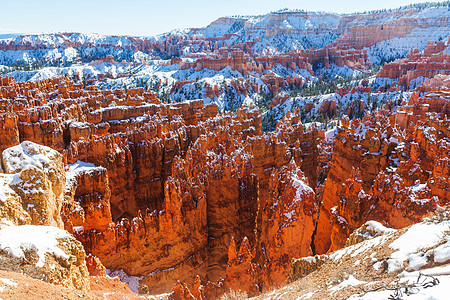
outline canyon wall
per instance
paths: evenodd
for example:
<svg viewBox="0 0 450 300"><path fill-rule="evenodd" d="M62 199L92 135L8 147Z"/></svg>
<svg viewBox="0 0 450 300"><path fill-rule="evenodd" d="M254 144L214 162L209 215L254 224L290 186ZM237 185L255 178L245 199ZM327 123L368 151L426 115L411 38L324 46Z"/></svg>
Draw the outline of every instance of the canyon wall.
<svg viewBox="0 0 450 300"><path fill-rule="evenodd" d="M431 92L422 96L414 93L408 104L395 112L384 110L358 120L342 119L333 145L325 141L324 134L313 125L306 130L300 120L300 111L288 112L271 133L263 133L258 111L241 108L233 112L219 113L216 104L204 105L202 100L165 104L156 99L155 94L143 89L100 91L94 86L83 87L67 78L20 83L5 77L0 88L3 126L0 130L0 136L8 137L0 145L2 150L25 141L37 142L60 151L59 162L66 169L47 173L52 181L60 183L51 186L57 206L45 208L48 212L61 211L50 225L63 226L79 240L88 254L88 266L93 274L104 274L103 266L138 277L141 288L146 286L152 294L171 292L215 298L231 289L242 289L253 295L285 283L292 258L324 253L343 247L349 234L368 220L377 220L388 226L399 228L419 221L423 216L449 201L448 91ZM29 222L24 213L18 213L16 222ZM11 156L19 158L30 155L15 151ZM4 162L3 168L7 173L13 166ZM36 219L37 213L29 216Z"/></svg>
<svg viewBox="0 0 450 300"><path fill-rule="evenodd" d="M316 235L314 240L316 252L320 254L336 250L344 246L349 234L368 220L376 220L390 227L399 228L418 222L429 212L442 205L447 205L449 200L448 189L449 179L446 170L449 151L448 132L447 128L449 113L446 109L449 100L431 92L423 98L413 97L409 104L395 113L376 114L376 119L366 116L364 122L352 121L344 121L344 127L339 129L334 147L328 175L325 182ZM426 107L426 115L421 107ZM445 105L438 105L442 100Z"/></svg>
<svg viewBox="0 0 450 300"><path fill-rule="evenodd" d="M7 136L14 131L14 139L6 140L2 148L27 140L47 145L62 152L66 170L65 198L61 206L61 215L65 228L81 241L89 256L90 267L97 257L108 269L123 269L127 274L141 277L141 284L149 287L152 293L170 292L177 280L192 284L198 274L202 284L210 286L209 293L219 295L223 290L220 286L237 287L241 284L254 294L285 281L291 258L312 254L311 243L316 222L317 208L314 189L318 176L318 132L315 128L305 131L300 121L299 111L287 115L273 133L262 133L260 116L257 111L239 109L234 113L218 114L216 104L205 105L200 100L174 104L160 104L152 94L141 89L102 91L93 86L84 89L67 78L37 82L16 83L10 79L4 81L1 90L4 110L2 114L8 125L3 127L0 134ZM246 256L251 270L247 282L239 280L244 266L237 257ZM281 221L277 217L281 214L285 216ZM301 240L291 238L303 235Z"/></svg>

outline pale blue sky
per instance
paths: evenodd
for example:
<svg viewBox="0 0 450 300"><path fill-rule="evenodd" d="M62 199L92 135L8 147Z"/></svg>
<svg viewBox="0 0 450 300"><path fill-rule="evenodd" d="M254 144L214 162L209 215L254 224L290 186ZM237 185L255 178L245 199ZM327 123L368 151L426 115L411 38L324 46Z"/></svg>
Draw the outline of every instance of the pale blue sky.
<svg viewBox="0 0 450 300"><path fill-rule="evenodd" d="M257 15L284 8L343 13L389 8L394 8L412 3L425 2L418 0L379 0L375 1L353 0L220 0L158 0L73 0L69 1L61 0L0 0L0 34L12 32L25 33L51 32L60 31L142 36L155 35L179 28L204 27L221 16L240 15Z"/></svg>

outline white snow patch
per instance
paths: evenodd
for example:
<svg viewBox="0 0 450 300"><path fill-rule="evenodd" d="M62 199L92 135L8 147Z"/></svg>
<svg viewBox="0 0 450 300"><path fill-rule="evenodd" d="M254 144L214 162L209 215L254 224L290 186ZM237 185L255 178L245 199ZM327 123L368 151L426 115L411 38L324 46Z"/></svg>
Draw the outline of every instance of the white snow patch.
<svg viewBox="0 0 450 300"><path fill-rule="evenodd" d="M310 299L315 292L310 292L306 294L299 297L298 300L301 299Z"/></svg>
<svg viewBox="0 0 450 300"><path fill-rule="evenodd" d="M99 170L104 169L103 167L99 166L95 166L95 164L81 161L77 161L73 164L68 164L70 165L66 166L67 170L65 174L66 178L66 191L70 191L72 187L76 182L76 178L82 174L90 173L91 172L95 170Z"/></svg>
<svg viewBox="0 0 450 300"><path fill-rule="evenodd" d="M433 250L434 254L434 261L438 263L444 263L449 261L450 259L450 236L447 235L445 238L447 242L437 247Z"/></svg>
<svg viewBox="0 0 450 300"><path fill-rule="evenodd" d="M347 279L341 282L341 283L334 287L330 288L331 291L333 291L333 293L340 289L350 286L354 286L366 283L363 281L358 280L352 275L350 275Z"/></svg>
<svg viewBox="0 0 450 300"><path fill-rule="evenodd" d="M417 184L413 186L410 187L410 189L411 191L416 193L421 191L422 190L426 188L427 184L425 183L423 184Z"/></svg>
<svg viewBox="0 0 450 300"><path fill-rule="evenodd" d="M439 244L442 240L445 234L450 228L450 221L445 221L437 224L431 223L419 223L411 226L405 233L392 243L388 247L399 251L397 251L391 254L390 259L388 259L388 268L389 272L394 272L399 270L403 267L403 262L409 260L411 269L415 269L418 268L424 264L424 258L421 258L420 250L424 248L428 248ZM443 249L442 250L443 255L446 255L447 251Z"/></svg>
<svg viewBox="0 0 450 300"><path fill-rule="evenodd" d="M18 258L25 258L24 250L36 250L39 257L36 267L43 267L44 265L46 253L61 257L68 260L70 256L66 254L63 250L58 247L58 239L61 239L69 241L71 236L65 231L55 227L49 226L44 226L25 225L21 226L13 226L2 228L0 231L0 249L9 253L9 254Z"/></svg>
<svg viewBox="0 0 450 300"><path fill-rule="evenodd" d="M113 278L118 277L119 277L120 281L127 283L131 291L132 291L137 294L139 293L138 290L140 285L139 282L143 277L144 276L139 277L135 276L131 276L127 274L124 270L120 269L113 271L112 271L108 269L106 271L107 275Z"/></svg>
<svg viewBox="0 0 450 300"><path fill-rule="evenodd" d="M331 129L325 132L325 139L328 141L333 141L335 138L337 134L337 128L333 128L335 129Z"/></svg>
<svg viewBox="0 0 450 300"><path fill-rule="evenodd" d="M0 278L0 281L8 285L12 286L16 286L19 285L12 280L13 279L4 278Z"/></svg>
<svg viewBox="0 0 450 300"><path fill-rule="evenodd" d="M59 156L59 153L51 148L33 143L34 142L24 141L19 145L11 147L3 151L3 161L8 163L4 163L4 167L6 172L12 174L17 173L20 171L29 167L36 167L43 170L47 174L53 171L50 170L51 162L51 158ZM42 154L43 151L46 154Z"/></svg>
<svg viewBox="0 0 450 300"><path fill-rule="evenodd" d="M314 194L314 193L313 189L309 186L302 180L296 175L292 176L293 186L296 190L296 196L294 199L295 203L297 201L301 201L303 197L304 194L308 195L309 194Z"/></svg>
<svg viewBox="0 0 450 300"><path fill-rule="evenodd" d="M439 284L425 288L419 286L411 290L415 293L408 294L404 293L402 299L407 300L444 300L448 299L448 288L450 285L450 265L421 270L420 272L424 275L430 275L439 280ZM378 291L367 293L363 295L355 294L348 298L350 300L376 300L387 299L394 294L394 290L385 290L383 291ZM419 271L409 272L405 271L399 274L400 280L400 284L411 284L416 283L419 275ZM425 277L421 277L421 282L430 282L430 280Z"/></svg>
<svg viewBox="0 0 450 300"><path fill-rule="evenodd" d="M385 227L380 223L376 221L369 221L365 223L368 225L367 228L369 230L374 231L380 234L381 235L387 233L393 232L396 230L394 229Z"/></svg>

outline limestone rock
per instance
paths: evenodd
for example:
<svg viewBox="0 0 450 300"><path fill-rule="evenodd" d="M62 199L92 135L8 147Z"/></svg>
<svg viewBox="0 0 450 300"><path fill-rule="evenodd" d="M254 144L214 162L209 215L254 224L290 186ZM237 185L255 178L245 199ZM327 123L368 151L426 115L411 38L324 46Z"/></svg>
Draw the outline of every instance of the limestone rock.
<svg viewBox="0 0 450 300"><path fill-rule="evenodd" d="M22 198L11 188L11 184L14 179L18 180L18 177L14 175L4 174L0 174L0 224L5 225L23 225L31 223L31 218L29 213L24 208L22 204Z"/></svg>
<svg viewBox="0 0 450 300"><path fill-rule="evenodd" d="M287 277L291 259L296 257L309 256L313 254L311 247L312 239L316 224L317 216L317 208L314 190L307 184L307 180L303 173L296 165L293 159L288 166L283 167L277 172L273 172L271 178L269 185L269 192L270 198L262 212L262 231L259 242L261 246L260 250L262 258L260 263L265 266L261 271L261 284L269 286L278 285L284 283Z"/></svg>
<svg viewBox="0 0 450 300"><path fill-rule="evenodd" d="M336 250L344 246L349 235L368 220L375 220L388 227L401 228L420 221L423 216L437 209L439 205L448 205L447 173L444 169L449 152L446 125L448 120L440 105L433 106L444 98L430 106L426 104L432 96L425 96L424 100L415 97L412 101L422 103L435 113L423 114L415 114L410 120L407 131L403 130L403 118L387 118L380 113L377 117L379 121L375 124L366 117L366 123L350 122L344 123L345 127L338 130L329 173L324 188L315 240L316 250L320 253Z"/></svg>
<svg viewBox="0 0 450 300"><path fill-rule="evenodd" d="M105 277L106 275L106 269L98 257L92 256L94 255L88 254L90 255L86 255L86 265L90 276L100 276Z"/></svg>

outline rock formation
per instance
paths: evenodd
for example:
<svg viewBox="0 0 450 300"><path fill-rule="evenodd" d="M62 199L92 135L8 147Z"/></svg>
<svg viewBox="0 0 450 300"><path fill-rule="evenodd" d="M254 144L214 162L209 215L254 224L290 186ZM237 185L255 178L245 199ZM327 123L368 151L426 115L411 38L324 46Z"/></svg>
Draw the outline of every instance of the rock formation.
<svg viewBox="0 0 450 300"><path fill-rule="evenodd" d="M44 281L82 290L89 290L89 275L85 259L85 252L82 244L71 235L62 229L63 225L60 214L63 201L63 191L65 183L65 176L62 155L51 148L25 141L18 145L4 150L2 156L2 168L5 173L0 173L0 198L2 203L0 210L1 223L0 236L0 250L1 270L19 272Z"/></svg>
<svg viewBox="0 0 450 300"><path fill-rule="evenodd" d="M64 156L58 156L59 165L65 161L67 182L64 187L64 170L59 169L43 173L59 185L48 185L57 201L65 228L81 241L89 254L88 265L93 273L103 274L101 263L111 269L122 269L130 275L142 277L141 284L148 286L152 293L168 292L178 280L192 285L196 274L212 287L223 279L227 287L241 286L254 294L273 285L284 282L291 257L312 254L310 246L316 220L315 191L309 186L314 186L318 177L317 129L304 131L298 111L288 115L274 133L266 134L261 133L261 120L257 112L240 109L234 114L217 115L217 106L195 101L176 104L159 104L142 89L123 91L100 91L93 87L83 89L66 78L58 80L17 84L10 80L4 87L3 94L6 113L21 120L12 127L18 134L17 144L24 139L39 142L61 151ZM19 93L27 96L16 110L8 103L15 103ZM14 156L22 161L29 155L24 143L21 147L25 149ZM239 246L234 259L230 244L233 239ZM221 289L209 288L210 293L220 294ZM248 276L246 283L242 281L243 268ZM40 102L35 101L32 93L39 94ZM277 219L280 213L287 217L281 221ZM304 236L299 240L291 240L295 236ZM5 135L12 129L4 127Z"/></svg>
<svg viewBox="0 0 450 300"><path fill-rule="evenodd" d="M376 220L389 227L400 228L420 221L422 217L440 205L448 205L448 177L446 169L449 151L449 145L447 140L448 132L446 125L448 121L446 109L448 100L441 98L426 97L422 99L413 96L412 101L418 103L399 110L396 115L377 115L377 120L366 117L364 122L344 122L344 127L338 130L329 172L324 186L316 235L314 240L316 253L323 253L336 250L344 246L347 236L367 220ZM425 107L435 114L424 114L419 107ZM405 122L405 112L414 108L414 112L406 114L408 118Z"/></svg>
<svg viewBox="0 0 450 300"><path fill-rule="evenodd" d="M5 271L11 271L26 274L33 278L42 280L51 283L71 287L82 290L89 290L89 275L85 259L85 252L81 243L65 231L52 226L43 226L23 225L21 226L9 226L5 227L0 230L0 237L2 241L0 244L0 251L1 269Z"/></svg>
<svg viewBox="0 0 450 300"><path fill-rule="evenodd" d="M80 240L87 254L87 267L92 275L105 276L105 268L123 272L138 279L141 292L146 286L151 294L173 292L174 298L214 299L231 289L242 290L254 295L286 282L292 258L320 254L343 247L352 232L369 220L377 220L388 226L399 228L417 222L427 213L448 202L449 192L448 99L445 91L412 96L408 105L394 112L383 110L361 120L344 118L333 142L314 126L306 130L300 120L300 111L288 112L272 132L263 134L259 112L243 108L220 114L216 104L204 105L202 100L167 104L158 102L153 93L141 88L124 90L100 90L94 86L83 87L66 78L16 84L13 80L2 81L2 115L5 126L0 128L0 136L14 136L0 145L4 152L1 190L9 199L0 211L16 225L35 224L62 226ZM79 273L64 276L82 278L88 273L79 246L71 247ZM335 101L322 103L322 113L331 117L338 109ZM29 141L41 143L61 152L33 144ZM353 106L361 108L364 102L355 100Z"/></svg>
<svg viewBox="0 0 450 300"><path fill-rule="evenodd" d="M43 147L30 142L24 142L19 145L4 150L2 156L2 166L5 173L3 176L4 184L9 181L9 187L6 189L12 189L15 193L9 193L13 200L20 199L21 208L16 201L10 204L19 208L20 215L26 215L31 219L29 223L35 225L48 225L62 228L63 224L61 218L60 213L63 200L63 189L65 182L65 173L63 168L62 155L56 151L48 147Z"/></svg>
<svg viewBox="0 0 450 300"><path fill-rule="evenodd" d="M398 79L398 86L409 88L412 80L422 77L428 78L432 78L436 75L450 75L450 55L444 53L446 45L443 41L433 42L435 41L430 41L421 53L418 49L414 49L403 59L399 59L384 65L382 69L377 73L377 77L383 78Z"/></svg>

